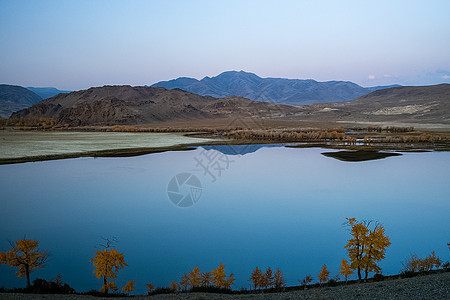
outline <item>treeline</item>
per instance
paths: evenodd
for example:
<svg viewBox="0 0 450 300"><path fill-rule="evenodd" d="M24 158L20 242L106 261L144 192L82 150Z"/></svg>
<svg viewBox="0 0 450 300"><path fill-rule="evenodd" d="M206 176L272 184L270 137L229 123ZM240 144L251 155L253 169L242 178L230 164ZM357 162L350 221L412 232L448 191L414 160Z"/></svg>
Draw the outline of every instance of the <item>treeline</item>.
<svg viewBox="0 0 450 300"><path fill-rule="evenodd" d="M440 258L436 256L434 250L430 255L424 258L418 258L417 254L413 254L408 258L406 260L403 264L403 273L427 272L433 270L433 268L438 269L442 266L448 267L448 262L444 263ZM448 243L449 249L450 247L450 243Z"/></svg>
<svg viewBox="0 0 450 300"><path fill-rule="evenodd" d="M346 224L349 229L351 235L345 246L349 261L342 259L339 271L334 277L330 277L330 273L325 263L318 274L317 278L319 286L325 283L332 285L340 281L340 275L345 276L345 284L351 274L356 274L359 282L363 280L367 281L369 273L375 273L374 278L379 280L383 278L382 270L378 263L385 258L386 250L391 244L385 229L380 223L366 220L359 221L354 218L347 218ZM17 277L26 277L27 289L18 291L38 293L75 293L74 289L62 282L61 275L57 276L55 280L36 279L31 286L30 279L30 274L35 270L43 267L48 258L48 252L38 249L38 240L22 239L11 244L11 249L5 252L0 252L0 264L5 264L17 268ZM231 293L235 278L233 273L227 275L224 264L220 263L217 268L206 272L201 272L198 266L183 275L179 280L171 281L169 287L161 287L157 288L151 283L146 284L148 294L172 293L201 291L210 292ZM134 284L136 280L129 280L120 290L116 284L117 272L128 266L125 260L124 253L111 248L109 239L103 251L95 251L95 256L90 260L94 267L94 275L101 280L101 287L98 291L94 290L86 293L93 295L107 295L112 291L114 295L128 295L135 290ZM285 287L284 273L278 267L275 272L269 267L264 272L256 266L248 279L252 284L254 291L259 290L283 291ZM404 263L402 273L404 277L411 277L420 272L428 272L442 268L449 268L450 262L443 262L433 251L428 257L420 258L413 253ZM307 275L303 280L299 280L301 286L305 288L313 282L313 276ZM6 290L0 288L0 292ZM239 292L246 292L246 289ZM450 248L450 243L446 245Z"/></svg>
<svg viewBox="0 0 450 300"><path fill-rule="evenodd" d="M374 145L386 143L391 144L420 143L430 143L449 142L449 136L433 132L415 132L413 127L375 126L351 128L350 133L343 128L321 129L283 128L275 129L271 128L259 129L250 129L241 127L219 128L208 128L204 127L192 128L184 128L164 127L150 128L145 126L129 125L97 126L72 127L68 124L58 124L53 118L41 118L34 120L20 118L22 119L0 119L0 129L4 129L7 126L17 126L21 129L28 130L50 130L48 129L61 130L94 131L107 132L134 132L157 133L201 133L207 136L218 137L229 139L246 141L277 142L329 142L344 145L354 145L358 144L367 145ZM366 135L373 132L378 135Z"/></svg>
<svg viewBox="0 0 450 300"><path fill-rule="evenodd" d="M368 126L367 129L368 132L379 132L377 133L386 132L395 133L408 132L412 132L414 131L414 127L404 127L388 126L384 127L380 126Z"/></svg>

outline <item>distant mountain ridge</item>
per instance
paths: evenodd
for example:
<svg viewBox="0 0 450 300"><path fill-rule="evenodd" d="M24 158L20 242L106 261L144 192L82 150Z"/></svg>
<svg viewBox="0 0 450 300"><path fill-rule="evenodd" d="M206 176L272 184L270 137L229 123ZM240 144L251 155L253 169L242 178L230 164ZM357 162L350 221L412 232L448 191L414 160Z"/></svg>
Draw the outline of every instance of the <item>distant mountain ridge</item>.
<svg viewBox="0 0 450 300"><path fill-rule="evenodd" d="M72 91L59 90L53 87L25 87L40 96L43 100L44 99L50 98L57 95L61 93L69 93Z"/></svg>
<svg viewBox="0 0 450 300"><path fill-rule="evenodd" d="M29 90L23 87L14 85L0 84L0 118L7 118L14 112L31 106L37 103L43 99L40 96Z"/></svg>
<svg viewBox="0 0 450 300"><path fill-rule="evenodd" d="M167 81L163 81L153 84L154 87L163 87L169 89L177 88L201 95L217 97L238 96L247 98L256 101L263 101L293 105L306 105L316 103L347 101L367 94L376 90L397 86L400 85L385 86L381 86L366 88L360 86L352 82L346 81L334 81L320 82L310 79L262 78L252 73L241 71L226 71L214 77L205 77L199 80L193 78L183 77Z"/></svg>

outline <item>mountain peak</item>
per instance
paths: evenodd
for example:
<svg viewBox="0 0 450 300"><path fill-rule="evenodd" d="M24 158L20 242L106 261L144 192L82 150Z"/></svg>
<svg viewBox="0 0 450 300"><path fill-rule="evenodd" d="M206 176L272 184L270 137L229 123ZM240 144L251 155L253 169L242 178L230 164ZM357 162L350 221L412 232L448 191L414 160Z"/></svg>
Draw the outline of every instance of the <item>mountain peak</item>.
<svg viewBox="0 0 450 300"><path fill-rule="evenodd" d="M362 96L371 92L379 88L365 88L349 81L336 81L320 82L310 79L262 78L251 72L231 70L222 73L214 77L207 76L200 80L183 77L168 81L159 82L153 85L170 89L177 88L201 95L206 95L221 98L231 96L239 96L258 101L266 101L286 104L299 105L326 102L334 102L350 100Z"/></svg>

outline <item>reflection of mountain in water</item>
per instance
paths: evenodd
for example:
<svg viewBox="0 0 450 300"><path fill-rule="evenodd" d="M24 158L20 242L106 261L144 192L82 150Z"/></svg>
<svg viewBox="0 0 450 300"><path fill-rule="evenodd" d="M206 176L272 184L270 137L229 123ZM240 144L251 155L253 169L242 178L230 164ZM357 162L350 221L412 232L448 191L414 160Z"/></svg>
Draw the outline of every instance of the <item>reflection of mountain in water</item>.
<svg viewBox="0 0 450 300"><path fill-rule="evenodd" d="M262 148L267 147L282 147L285 145L281 144L254 144L250 145L217 145L201 146L206 150L215 150L220 152L226 155L244 155L255 152Z"/></svg>

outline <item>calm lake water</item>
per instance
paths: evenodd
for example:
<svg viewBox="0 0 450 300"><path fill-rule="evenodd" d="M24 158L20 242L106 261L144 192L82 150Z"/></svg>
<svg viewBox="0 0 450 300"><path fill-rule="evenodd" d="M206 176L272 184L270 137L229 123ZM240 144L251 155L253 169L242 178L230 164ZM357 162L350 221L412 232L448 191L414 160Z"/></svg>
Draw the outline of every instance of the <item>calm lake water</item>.
<svg viewBox="0 0 450 300"><path fill-rule="evenodd" d="M384 274L396 274L401 270L404 259L414 252L423 257L434 250L444 260L450 259L446 243L450 241L450 152L409 153L380 160L355 163L339 161L322 155L324 148L297 149L278 146L264 147L225 146L201 148L191 151L160 153L128 158L83 158L0 166L0 251L9 249L8 241L25 237L39 240L41 248L52 253L47 266L33 273L32 278L52 279L60 272L64 280L78 291L101 288L101 281L92 274L93 266L89 261L102 242L102 237L117 237L114 248L124 253L128 267L118 273L116 284L121 287L129 280L136 280L136 293L146 293L145 283L167 286L197 265L203 271L214 269L221 261L226 267L226 272L236 274L235 289L250 287L249 278L254 267L279 269L284 272L287 285L295 285L306 275L311 274L315 280L323 264L327 264L332 277L338 273L341 259L347 257L344 247L349 236L348 230L342 225L347 217L376 220L384 225L392 243L381 266ZM0 287L25 286L25 279L15 277L15 269L0 264ZM182 185L177 193L175 175L183 173L189 177L190 186ZM178 207L172 200L180 204L194 204L188 207ZM237 152L245 155L232 155Z"/></svg>

